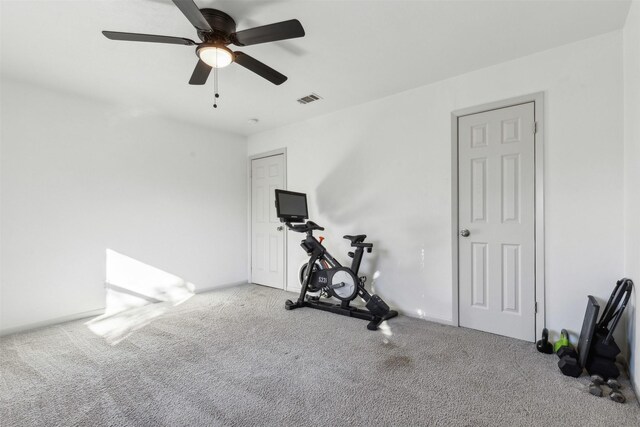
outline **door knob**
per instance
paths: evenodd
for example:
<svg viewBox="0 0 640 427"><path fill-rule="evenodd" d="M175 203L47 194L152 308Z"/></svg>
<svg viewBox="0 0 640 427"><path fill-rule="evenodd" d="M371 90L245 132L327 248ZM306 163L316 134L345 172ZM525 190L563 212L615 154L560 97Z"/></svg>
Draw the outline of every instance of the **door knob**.
<svg viewBox="0 0 640 427"><path fill-rule="evenodd" d="M464 229L460 230L460 235L463 237L468 237L470 235L470 231L467 229Z"/></svg>
<svg viewBox="0 0 640 427"><path fill-rule="evenodd" d="M283 230L283 226L278 226L277 229L277 231L282 231Z"/></svg>

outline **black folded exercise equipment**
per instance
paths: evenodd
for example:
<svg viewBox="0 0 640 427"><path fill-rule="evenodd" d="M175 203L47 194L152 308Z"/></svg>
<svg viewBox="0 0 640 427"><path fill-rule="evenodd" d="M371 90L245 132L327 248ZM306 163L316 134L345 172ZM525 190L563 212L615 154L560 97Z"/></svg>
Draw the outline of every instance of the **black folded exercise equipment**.
<svg viewBox="0 0 640 427"><path fill-rule="evenodd" d="M597 320L600 309L599 305L593 296L589 295L585 316L578 345L579 365L587 370L590 375L598 375L604 379L617 378L620 374L619 370L615 363L616 357L621 351L615 341L613 334L621 318L632 293L633 285L632 279L624 278L618 281L603 311L599 321Z"/></svg>

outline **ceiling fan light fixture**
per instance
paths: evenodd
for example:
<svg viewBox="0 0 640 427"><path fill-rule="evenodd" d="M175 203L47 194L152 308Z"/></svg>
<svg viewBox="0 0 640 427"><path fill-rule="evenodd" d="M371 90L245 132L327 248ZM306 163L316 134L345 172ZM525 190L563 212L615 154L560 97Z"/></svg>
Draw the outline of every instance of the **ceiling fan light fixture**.
<svg viewBox="0 0 640 427"><path fill-rule="evenodd" d="M214 46L210 45L208 46L202 46L197 49L197 53L200 59L208 65L214 68L221 68L225 67L229 65L233 62L233 52L229 49L223 46Z"/></svg>

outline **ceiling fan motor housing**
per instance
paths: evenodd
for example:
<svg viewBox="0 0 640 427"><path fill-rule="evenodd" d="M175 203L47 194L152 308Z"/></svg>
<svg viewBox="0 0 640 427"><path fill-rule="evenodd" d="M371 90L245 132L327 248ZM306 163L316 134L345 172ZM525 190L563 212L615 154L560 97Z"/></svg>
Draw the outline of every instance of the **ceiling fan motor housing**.
<svg viewBox="0 0 640 427"><path fill-rule="evenodd" d="M209 8L199 9L213 30L213 32L209 32L200 30L197 31L199 37L204 43L219 44L227 45L233 42L231 35L236 32L236 23L232 17L221 11Z"/></svg>

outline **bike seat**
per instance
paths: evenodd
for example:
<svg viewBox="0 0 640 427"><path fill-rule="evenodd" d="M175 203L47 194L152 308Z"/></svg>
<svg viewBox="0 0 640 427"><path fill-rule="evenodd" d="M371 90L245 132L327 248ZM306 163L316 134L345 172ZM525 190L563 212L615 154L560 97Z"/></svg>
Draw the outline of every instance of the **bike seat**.
<svg viewBox="0 0 640 427"><path fill-rule="evenodd" d="M367 236L363 234L359 235L346 235L342 237L345 239L350 240L352 244L360 243L364 241L365 240Z"/></svg>

